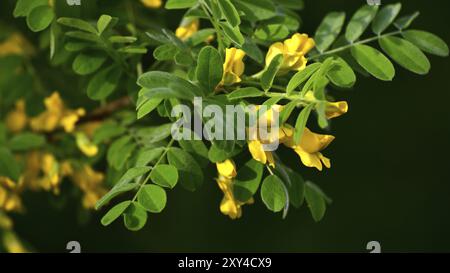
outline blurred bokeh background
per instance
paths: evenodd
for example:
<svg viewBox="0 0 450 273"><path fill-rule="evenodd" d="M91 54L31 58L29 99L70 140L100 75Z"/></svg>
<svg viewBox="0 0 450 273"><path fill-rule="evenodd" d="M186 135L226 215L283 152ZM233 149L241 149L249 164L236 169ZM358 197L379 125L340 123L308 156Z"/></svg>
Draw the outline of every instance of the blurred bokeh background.
<svg viewBox="0 0 450 273"><path fill-rule="evenodd" d="M432 71L426 76L415 75L398 67L394 82L383 82L358 76L358 82L352 91L332 91L333 96L349 100L350 113L332 122L331 131L337 138L324 154L332 158L332 169L321 172L304 168L291 152L281 157L302 173L304 178L316 182L334 200L322 222L314 223L306 207L299 210L292 209L286 219L265 209L259 197L254 205L244 207L242 219L233 221L222 215L218 209L222 195L213 179L216 170L212 167L208 170L210 178L199 192L189 193L179 187L168 194L168 203L164 212L150 217L147 226L137 234L127 231L119 221L107 228L102 227L99 220L103 212L87 215L79 214L79 204L68 202L59 209L53 205L62 203L47 194L32 194L26 197L27 214L13 216L17 234L38 251L47 252L64 252L67 241L79 241L84 252L333 252L367 252L366 243L373 240L381 242L382 252L435 252L450 251L450 159L449 59L430 56ZM404 0L402 14L408 14L418 10L422 13L413 26L434 32L450 44L449 19L450 2L444 0L434 1ZM326 13L333 10L346 11L349 17L365 0L307 0L305 9L300 13L304 22L299 31L312 34ZM12 23L11 10L0 5L1 21ZM23 20L16 20L15 24L24 24ZM397 2L382 0L383 4ZM178 22L172 22L175 29Z"/></svg>

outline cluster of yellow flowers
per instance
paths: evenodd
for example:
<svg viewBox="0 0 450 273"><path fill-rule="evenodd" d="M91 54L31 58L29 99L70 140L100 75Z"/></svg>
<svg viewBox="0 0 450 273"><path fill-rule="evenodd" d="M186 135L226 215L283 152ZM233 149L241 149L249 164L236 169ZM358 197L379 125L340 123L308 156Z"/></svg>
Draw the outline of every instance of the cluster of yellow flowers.
<svg viewBox="0 0 450 273"><path fill-rule="evenodd" d="M330 168L331 164L330 160L321 153L335 138L334 136L314 133L308 128L304 129L300 143L296 144L294 141L294 128L287 124L283 124L278 130L277 134L274 132L264 139L254 135L248 143L249 151L254 159L275 168L275 161L272 152L264 150L264 145L269 145L275 142L282 144L289 148L293 149L298 155L302 163L308 167L313 167L321 171L323 167ZM266 58L266 67L269 66L273 59L279 55L283 55L283 61L278 74L280 75L288 73L290 71L300 71L306 68L307 62L305 56L315 45L314 40L307 35L296 33L291 38L284 41L273 44L269 49ZM236 200L233 195L233 179L236 175L234 164L231 160L227 160L217 164L219 175L217 181L221 189L224 193L224 198L220 206L221 212L233 219L239 218L242 212L241 207L243 204ZM245 67L243 60L246 54L242 49L230 48L226 50L226 57L223 66L224 73L221 85L230 85L241 82L241 77L244 73ZM346 113L348 110L348 104L344 101L338 102L328 102L326 105L326 117L329 119L334 118ZM270 125L273 121L274 115L273 111L280 113L284 107L280 105L275 105L263 114L259 123ZM312 102L316 101L313 92L309 91L304 95L304 100ZM257 105L256 110L261 107Z"/></svg>
<svg viewBox="0 0 450 273"><path fill-rule="evenodd" d="M26 189L51 191L57 195L59 192L59 187L63 178L67 176L84 192L83 205L87 208L93 208L98 199L106 193L106 189L102 185L104 178L103 174L95 171L88 165L77 166L74 171L74 165L69 161L58 162L54 155L48 152L33 150L22 156L18 156L24 163L24 172L17 182L5 177L0 177L0 208L9 211L20 211L22 208L22 203L20 199L20 193ZM95 156L98 152L98 147L91 142L89 137L92 137L93 131L101 124L98 122L93 122L84 124L76 128L76 125L80 118L85 114L85 110L81 108L74 110L66 108L59 94L55 92L50 96L44 99L46 110L34 118L29 118L26 113L25 100L19 100L16 104L15 109L8 113L6 120L6 126L11 133L17 134L24 130L28 125L32 131L50 133L60 128L67 132L75 135L78 148L86 155L90 157Z"/></svg>
<svg viewBox="0 0 450 273"><path fill-rule="evenodd" d="M241 217L242 213L241 207L245 204L235 199L233 191L233 179L237 176L236 166L232 160L226 160L226 161L218 163L216 165L219 175L219 176L216 180L218 184L224 195L224 196L220 205L220 210L224 215L228 215L232 219L236 219ZM253 202L253 198L246 203L251 205Z"/></svg>

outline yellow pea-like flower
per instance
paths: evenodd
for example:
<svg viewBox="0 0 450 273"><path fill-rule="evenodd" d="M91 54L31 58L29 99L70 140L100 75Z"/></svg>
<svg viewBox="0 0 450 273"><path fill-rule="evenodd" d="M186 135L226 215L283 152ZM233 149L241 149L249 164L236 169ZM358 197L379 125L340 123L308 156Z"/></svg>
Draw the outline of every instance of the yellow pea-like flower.
<svg viewBox="0 0 450 273"><path fill-rule="evenodd" d="M5 231L3 235L3 243L8 253L30 253L30 250L27 249L15 233L11 231Z"/></svg>
<svg viewBox="0 0 450 273"><path fill-rule="evenodd" d="M140 0L143 5L148 8L151 8L156 9L161 7L162 5L162 0Z"/></svg>
<svg viewBox="0 0 450 273"><path fill-rule="evenodd" d="M12 33L5 41L1 42L0 43L0 57L9 55L13 55L30 56L34 54L35 50L31 44L30 44L26 38L19 33Z"/></svg>
<svg viewBox="0 0 450 273"><path fill-rule="evenodd" d="M243 59L246 54L243 50L234 48L230 48L226 50L225 61L223 65L223 72L224 70L223 78L221 84L224 85L230 85L241 82L241 77L244 72L245 68L245 63L244 65Z"/></svg>
<svg viewBox="0 0 450 273"><path fill-rule="evenodd" d="M218 169L219 176L216 180L218 184L224 195L220 205L220 210L223 214L228 216L232 219L236 219L242 217L242 207L245 203L236 200L233 191L234 182L233 180L237 175L235 163L231 160L226 160L223 162L216 163L217 171ZM246 203L248 204L253 203L253 198Z"/></svg>
<svg viewBox="0 0 450 273"><path fill-rule="evenodd" d="M67 132L73 132L76 124L81 117L85 115L85 110L81 108L74 110L66 109L64 104L58 92L54 92L50 97L45 98L44 103L47 110L38 116L31 119L30 124L31 128L35 131L40 132L49 132L53 131L59 127L63 128Z"/></svg>
<svg viewBox="0 0 450 273"><path fill-rule="evenodd" d="M25 101L21 99L22 100L20 100L16 102L15 109L9 113L8 114L5 121L6 122L6 126L11 132L16 133L20 132L26 127L28 119L25 109Z"/></svg>
<svg viewBox="0 0 450 273"><path fill-rule="evenodd" d="M0 209L1 209L8 212L11 211L18 211L22 210L22 204L21 199L19 195L19 188L18 184L17 184L9 178L7 177L0 177Z"/></svg>
<svg viewBox="0 0 450 273"><path fill-rule="evenodd" d="M84 154L89 157L93 157L97 155L98 153L98 149L97 145L93 144L85 134L81 132L77 132L75 135L76 141L77 146L83 153Z"/></svg>
<svg viewBox="0 0 450 273"><path fill-rule="evenodd" d="M288 147L292 148L296 152L300 158L303 164L308 167L314 167L320 171L323 169L323 166L330 169L331 165L330 159L327 158L320 152L324 149L336 138L331 135L326 135L318 134L314 133L305 127L302 137L299 144L295 144L293 138L293 131L294 129L290 127L286 127L285 130L288 137L284 144Z"/></svg>
<svg viewBox="0 0 450 273"><path fill-rule="evenodd" d="M315 43L313 39L309 38L307 34L303 34L295 33L291 38L286 40L282 43L283 42L278 42L272 45L271 46L266 56L266 66L269 66L273 59L280 54L283 55L283 62L279 71L279 74L284 74L292 70L297 71L303 70L306 66L308 60L304 57L311 49L315 47Z"/></svg>
<svg viewBox="0 0 450 273"><path fill-rule="evenodd" d="M181 25L177 28L175 33L177 37L183 41L188 39L189 38L199 30L200 22L198 19L183 19Z"/></svg>
<svg viewBox="0 0 450 273"><path fill-rule="evenodd" d="M327 102L326 104L325 113L327 118L330 119L338 117L348 112L348 103L345 101L340 101L336 102ZM314 101L316 100L312 91L308 91L305 96L305 100Z"/></svg>
<svg viewBox="0 0 450 273"><path fill-rule="evenodd" d="M101 173L96 171L89 165L84 165L79 168L75 169L70 168L72 173L69 175L74 184L82 190L84 194L82 202L83 206L87 209L94 209L96 202L108 191L103 187L104 175Z"/></svg>

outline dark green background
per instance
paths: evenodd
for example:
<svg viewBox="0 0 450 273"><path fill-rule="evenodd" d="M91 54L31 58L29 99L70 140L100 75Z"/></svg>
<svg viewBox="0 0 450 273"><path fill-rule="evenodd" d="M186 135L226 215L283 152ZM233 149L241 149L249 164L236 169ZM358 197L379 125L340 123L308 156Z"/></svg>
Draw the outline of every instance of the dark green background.
<svg viewBox="0 0 450 273"><path fill-rule="evenodd" d="M71 240L78 240L85 252L130 252L135 251L166 252L365 252L366 243L373 240L381 242L383 251L450 251L450 186L449 163L450 115L448 110L450 98L449 81L450 60L431 56L432 69L428 76L413 75L397 66L397 75L392 83L358 77L358 82L352 91L332 91L335 96L348 98L350 113L332 122L332 133L338 138L324 153L332 159L332 168L321 173L303 167L295 156L286 157L304 176L320 185L334 200L322 222L315 224L305 206L300 210L292 210L284 221L280 215L267 211L258 196L255 205L243 207L243 219L232 221L220 214L218 208L222 195L212 178L198 193L189 193L179 188L169 194L168 206L161 215L152 215L143 231L133 233L126 230L119 221L106 229L99 224L100 214L95 214L85 226L77 225L77 207L72 207L59 211L52 209L47 196L40 196L28 206L27 215L15 217L17 232L39 251L65 251L65 244ZM408 0L403 2L402 14L409 14L416 10L421 11L421 15L413 25L420 29L430 30L450 42L449 28L450 24L449 1L428 1ZM304 23L301 32L313 33L325 14L333 10L345 10L350 16L364 1L350 0L309 0L301 13Z"/></svg>

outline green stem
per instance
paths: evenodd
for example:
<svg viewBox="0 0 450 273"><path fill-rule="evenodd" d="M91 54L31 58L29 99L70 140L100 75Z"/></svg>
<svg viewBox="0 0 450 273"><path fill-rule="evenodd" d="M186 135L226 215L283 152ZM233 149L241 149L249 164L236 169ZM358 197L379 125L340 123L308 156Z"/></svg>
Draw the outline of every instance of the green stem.
<svg viewBox="0 0 450 273"><path fill-rule="evenodd" d="M132 202L136 201L137 197L142 189L147 184L150 179L152 173L156 166L158 166L161 162L173 144L174 143L174 139L171 139L164 151L161 155L157 162L156 162L151 170L145 179L140 185L138 190L132 200Z"/></svg>
<svg viewBox="0 0 450 273"><path fill-rule="evenodd" d="M308 57L308 59L315 60L313 59L318 59L324 56L326 56L338 53L348 49L356 45L359 45L369 43L380 39L384 37L394 36L402 33L402 30L392 32L381 35L356 42L331 50Z"/></svg>
<svg viewBox="0 0 450 273"><path fill-rule="evenodd" d="M220 28L218 25L217 20L218 19L214 18L212 11L209 6L208 6L204 0L200 0L200 4L202 8L208 17L216 32L217 36L218 43L219 47L219 51L222 52L225 50L225 46L224 45Z"/></svg>

